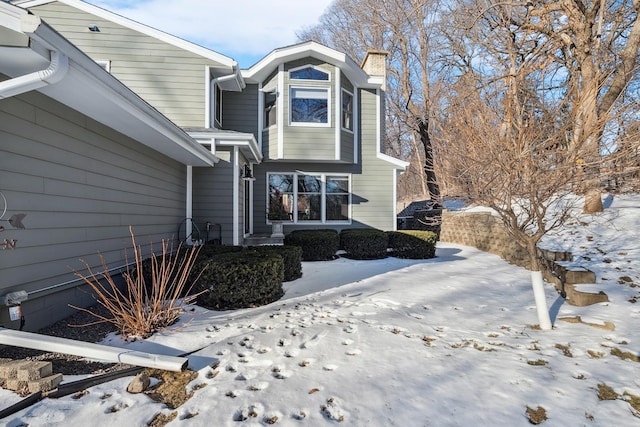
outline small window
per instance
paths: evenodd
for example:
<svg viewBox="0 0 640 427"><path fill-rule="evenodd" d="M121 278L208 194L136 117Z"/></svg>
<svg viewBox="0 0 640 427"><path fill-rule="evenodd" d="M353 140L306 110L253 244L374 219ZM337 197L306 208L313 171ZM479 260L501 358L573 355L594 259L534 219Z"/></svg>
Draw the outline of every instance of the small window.
<svg viewBox="0 0 640 427"><path fill-rule="evenodd" d="M341 122L342 128L353 132L353 95L349 92L342 90L342 107Z"/></svg>
<svg viewBox="0 0 640 427"><path fill-rule="evenodd" d="M291 88L291 123L321 124L329 124L329 94L328 89L322 88Z"/></svg>
<svg viewBox="0 0 640 427"><path fill-rule="evenodd" d="M268 92L264 94L264 117L263 126L266 128L277 124L277 92Z"/></svg>
<svg viewBox="0 0 640 427"><path fill-rule="evenodd" d="M217 84L214 87L214 116L216 124L220 127L222 126L222 91Z"/></svg>
<svg viewBox="0 0 640 427"><path fill-rule="evenodd" d="M306 80L310 80L329 81L329 75L328 73L315 68L311 66L306 67L293 70L292 69L289 73L291 79Z"/></svg>

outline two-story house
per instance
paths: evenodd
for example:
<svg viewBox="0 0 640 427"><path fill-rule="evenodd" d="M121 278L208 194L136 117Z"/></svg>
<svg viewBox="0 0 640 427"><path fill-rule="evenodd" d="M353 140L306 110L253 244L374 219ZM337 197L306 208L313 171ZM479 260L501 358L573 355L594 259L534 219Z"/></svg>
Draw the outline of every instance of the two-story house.
<svg viewBox="0 0 640 427"><path fill-rule="evenodd" d="M159 152L164 158L152 165L158 154L149 152L140 160L138 152L121 152L123 163L138 163L159 180L156 187L166 187L167 194L149 193L147 202L128 187L143 189L149 179L129 175L117 180L104 171L105 183L93 182L96 193L101 194L106 186L119 195L106 202L96 195L96 203L117 214L118 205L126 214L119 215L118 222L107 227L98 220L87 221L89 208L70 208L69 217L79 225L68 224L66 230L88 236L84 251L46 259L49 266L66 271L72 257L102 250L106 240L114 254L108 261L109 267L124 263L115 255L114 244L125 245L123 230L132 225L146 238L163 237L170 233L181 240L217 240L224 244L254 244L257 236L271 236L273 223L283 223L285 234L293 229L371 227L387 230L395 229L396 177L408 164L384 154L385 52L370 51L360 66L345 54L311 41L273 50L249 69L241 70L233 59L79 0L18 0L11 3L37 16L74 48L93 60L95 69L84 69L106 80L117 82L152 107L152 111L181 132L180 137L190 141L176 143L198 160L185 159L167 149ZM79 102L68 105L82 116L85 108L97 111L96 120L108 119L112 111L99 99L83 99L81 93L74 93ZM0 283L0 292L37 288L23 267L9 283ZM12 253L16 257L33 255L37 244L24 238L21 249ZM52 286L59 290L75 285L61 272ZM21 208L36 225L36 212L26 204ZM70 150L100 150L100 136L94 145ZM128 213L127 200L136 206L135 214ZM171 213L159 223L157 217L167 210ZM40 225L42 233L59 232ZM12 75L0 65L0 74ZM11 194L14 199L21 196L18 191ZM47 253L55 251L51 242ZM76 178L63 178L75 184ZM147 127L158 127L147 120ZM158 207L164 197L166 206Z"/></svg>
<svg viewBox="0 0 640 427"><path fill-rule="evenodd" d="M285 233L296 228L322 228L369 227L392 230L395 226L396 176L407 164L384 154L384 119L385 57L383 52L370 52L361 67L345 54L313 42L308 42L276 49L247 70L239 70L235 60L79 0L24 0L14 2L38 15L139 95L221 159L213 168L193 168L190 183L191 205L186 208L185 218L193 218L195 238L211 238L221 231L224 244L243 244L249 236L270 234L272 225L267 212L275 206L274 198L289 211L283 226ZM248 172L254 179L247 179Z"/></svg>

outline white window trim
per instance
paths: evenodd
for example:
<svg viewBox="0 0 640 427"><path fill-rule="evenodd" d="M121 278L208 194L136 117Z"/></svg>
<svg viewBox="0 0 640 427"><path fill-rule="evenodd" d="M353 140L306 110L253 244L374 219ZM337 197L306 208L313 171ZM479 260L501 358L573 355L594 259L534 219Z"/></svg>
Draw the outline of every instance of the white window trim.
<svg viewBox="0 0 640 427"><path fill-rule="evenodd" d="M293 175L293 200L297 202L298 194L298 176L302 175L315 176L319 177L322 183L321 192L321 220L304 220L298 221L297 203L294 203L294 208L292 214L293 219L285 222L291 224L328 225L348 225L352 224L353 193L352 192L352 174L348 173L333 173L327 172L323 173L317 172L267 172L266 177L266 194L265 207L267 207L267 213L270 201L269 180L269 175ZM346 177L348 180L348 220L326 220L326 180L327 176L335 176ZM267 218L267 224L272 224L272 221Z"/></svg>
<svg viewBox="0 0 640 427"><path fill-rule="evenodd" d="M331 73L317 66L311 64L307 64L302 66L296 67L288 70L289 78L290 80L300 82L321 82L326 83L331 82ZM299 79L291 77L291 73L300 70L307 68L312 68L327 75L328 76L327 80L309 79Z"/></svg>
<svg viewBox="0 0 640 427"><path fill-rule="evenodd" d="M315 127L330 128L332 124L332 114L331 91L331 86L315 86L293 85L289 85L289 91L288 89L289 97L289 126L296 127ZM303 122L293 122L292 117L293 110L292 105L293 98L292 93L296 89L300 89L321 90L327 93L327 123Z"/></svg>

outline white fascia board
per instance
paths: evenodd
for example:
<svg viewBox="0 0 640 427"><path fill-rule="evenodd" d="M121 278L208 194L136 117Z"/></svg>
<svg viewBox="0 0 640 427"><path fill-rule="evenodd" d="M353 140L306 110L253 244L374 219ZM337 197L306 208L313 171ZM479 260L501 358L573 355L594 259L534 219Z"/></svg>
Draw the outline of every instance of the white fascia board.
<svg viewBox="0 0 640 427"><path fill-rule="evenodd" d="M377 158L378 158L392 164L398 168L403 170L407 168L410 164L410 163L382 153L377 153Z"/></svg>
<svg viewBox="0 0 640 427"><path fill-rule="evenodd" d="M251 163L261 163L263 158L262 154L258 148L255 138L241 140L237 139L229 139L225 137L216 140L216 146L223 147L238 147L243 153Z"/></svg>
<svg viewBox="0 0 640 427"><path fill-rule="evenodd" d="M226 56L201 46L127 18L104 9L79 0L24 0L14 2L14 4L26 9L54 2L59 2L91 14L158 39L160 40L209 59L236 70L238 65L236 61Z"/></svg>
<svg viewBox="0 0 640 427"><path fill-rule="evenodd" d="M242 70L242 76L248 81L252 83L259 83L265 80L273 70L281 64L307 57L312 57L338 66L354 85L358 87L374 88L380 87L379 78L373 78L365 73L350 57L343 53L313 41L310 41L286 47L275 49L247 70Z"/></svg>

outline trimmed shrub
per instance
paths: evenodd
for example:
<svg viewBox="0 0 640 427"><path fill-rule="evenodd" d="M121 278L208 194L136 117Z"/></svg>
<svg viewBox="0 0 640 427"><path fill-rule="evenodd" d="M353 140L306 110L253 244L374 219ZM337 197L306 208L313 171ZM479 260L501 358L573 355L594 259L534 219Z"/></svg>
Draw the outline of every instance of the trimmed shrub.
<svg viewBox="0 0 640 427"><path fill-rule="evenodd" d="M285 282L294 280L302 277L302 249L298 246L268 245L260 246L249 247L248 250L254 250L260 252L274 253L282 257L284 262L284 280Z"/></svg>
<svg viewBox="0 0 640 427"><path fill-rule="evenodd" d="M388 247L392 250L391 255L398 258L419 259L427 259L435 257L435 250L438 237L435 233L430 231L408 230L402 231L391 231L387 232L389 239Z"/></svg>
<svg viewBox="0 0 640 427"><path fill-rule="evenodd" d="M298 246L302 248L302 261L324 261L336 259L336 253L339 248L339 235L336 230L328 229L318 229L316 230L295 230L285 236L284 243L287 246Z"/></svg>
<svg viewBox="0 0 640 427"><path fill-rule="evenodd" d="M247 251L218 254L213 259L203 260L198 263L196 271L206 268L193 287L196 292L202 292L198 297L198 304L211 309L220 310L253 307L267 304L277 300L284 294L282 283L284 276L284 262L282 256L274 253L247 250Z"/></svg>
<svg viewBox="0 0 640 427"><path fill-rule="evenodd" d="M346 256L353 259L381 259L387 257L388 236L384 231L373 229L344 229L340 234L340 246L347 254Z"/></svg>

